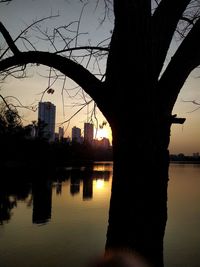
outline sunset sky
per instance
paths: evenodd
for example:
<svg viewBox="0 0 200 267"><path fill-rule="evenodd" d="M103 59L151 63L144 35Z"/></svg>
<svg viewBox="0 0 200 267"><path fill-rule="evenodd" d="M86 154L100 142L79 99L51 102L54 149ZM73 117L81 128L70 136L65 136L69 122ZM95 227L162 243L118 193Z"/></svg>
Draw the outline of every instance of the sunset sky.
<svg viewBox="0 0 200 267"><path fill-rule="evenodd" d="M78 0L74 1L70 0L60 0L56 1L52 0L14 0L8 4L1 4L0 9L0 17L2 22L6 27L14 39L18 36L22 29L24 29L35 20L51 15L55 15L59 13L59 17L47 21L41 24L44 30L51 30L52 27L66 25L79 18L83 4ZM175 105L173 114L186 118L184 125L176 125L172 126L170 149L170 153L178 153L191 154L194 152L200 152L200 106L184 101L190 101L195 100L200 104L200 72L198 68L192 72L185 83ZM26 79L7 78L4 84L1 85L0 92L3 96L15 96L21 101L23 105L37 104L42 96L42 92L48 87L48 79L41 76L48 76L49 72L48 68L40 65L39 67L29 68ZM108 17L101 26L99 24L104 15L102 1L96 9L96 1L91 1L84 9L79 30L80 33L85 33L78 37L79 45L85 45L89 43L96 45L100 42L110 37L113 24L113 18L111 12ZM87 95L83 96L83 92L78 88L74 89L77 85L67 78L65 84L66 89L62 98L63 80L58 80L50 87L55 90L54 94L45 94L42 101L50 101L56 105L56 118L57 128L64 121L68 120L74 113L82 107L83 97L89 100ZM71 127L76 126L83 129L83 124L88 121L94 105L92 101L89 106L82 109L70 122L63 125L66 131L64 136L71 136ZM52 49L51 43L41 40L44 36L33 30L27 33L27 37L36 36L30 39L34 45L41 50ZM24 124L30 123L33 120L37 120L37 112L32 112L25 109L20 109L20 114L22 114L24 119ZM99 137L104 136L111 138L111 130L108 124L107 124ZM178 44L173 41L167 60L172 56L174 50ZM98 109L96 113L98 120L100 125L105 119ZM100 68L104 70L106 65L106 61L102 59ZM0 35L0 47L5 45L2 35ZM58 42L59 50L62 44ZM97 127L97 121L93 118L96 125ZM199 110L194 111L198 106ZM18 46L22 44L17 42ZM48 43L48 48L45 47ZM72 97L76 95L75 99Z"/></svg>

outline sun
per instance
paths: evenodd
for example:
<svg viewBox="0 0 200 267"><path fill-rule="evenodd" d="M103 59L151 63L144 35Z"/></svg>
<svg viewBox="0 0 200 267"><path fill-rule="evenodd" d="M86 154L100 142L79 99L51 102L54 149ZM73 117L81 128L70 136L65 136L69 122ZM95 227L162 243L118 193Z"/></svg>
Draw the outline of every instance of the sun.
<svg viewBox="0 0 200 267"><path fill-rule="evenodd" d="M109 138L109 136L108 132L106 128L101 128L97 130L96 139L100 139L99 140L103 138Z"/></svg>
<svg viewBox="0 0 200 267"><path fill-rule="evenodd" d="M106 125L105 127L96 129L95 133L95 137L94 138L98 140L103 140L101 139L105 138L109 139L110 143L112 143L112 134L111 127L110 127Z"/></svg>

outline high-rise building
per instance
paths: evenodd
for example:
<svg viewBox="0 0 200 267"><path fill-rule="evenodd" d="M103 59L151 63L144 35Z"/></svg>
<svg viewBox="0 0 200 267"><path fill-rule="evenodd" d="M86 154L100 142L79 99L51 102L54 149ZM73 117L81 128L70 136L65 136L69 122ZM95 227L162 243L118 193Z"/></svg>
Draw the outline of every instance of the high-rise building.
<svg viewBox="0 0 200 267"><path fill-rule="evenodd" d="M59 141L62 141L64 137L64 127L59 127L58 132L58 137Z"/></svg>
<svg viewBox="0 0 200 267"><path fill-rule="evenodd" d="M92 144L93 140L93 124L89 123L84 123L84 141L85 143L89 143Z"/></svg>
<svg viewBox="0 0 200 267"><path fill-rule="evenodd" d="M50 102L39 102L38 115L39 130L39 133L38 133L40 136L45 138L49 140L50 141L54 141L55 137L55 123L56 107Z"/></svg>
<svg viewBox="0 0 200 267"><path fill-rule="evenodd" d="M82 143L81 130L81 129L75 126L72 128L72 142L81 143Z"/></svg>

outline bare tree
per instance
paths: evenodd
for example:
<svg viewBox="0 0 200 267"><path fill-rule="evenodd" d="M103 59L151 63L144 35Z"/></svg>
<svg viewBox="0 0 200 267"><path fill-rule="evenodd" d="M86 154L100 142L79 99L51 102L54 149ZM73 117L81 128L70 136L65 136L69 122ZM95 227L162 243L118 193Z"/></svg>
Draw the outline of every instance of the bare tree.
<svg viewBox="0 0 200 267"><path fill-rule="evenodd" d="M0 0L0 3L7 3L7 4L13 0Z"/></svg>
<svg viewBox="0 0 200 267"><path fill-rule="evenodd" d="M83 66L94 74L100 80L105 80L105 69L101 67L101 63L108 54L108 45L110 41L110 32L108 37L92 46L89 39L86 45L79 44L79 40L82 40L82 36L87 36L88 32L80 32L80 26L83 14L86 4L84 4L77 20L72 21L65 25L53 27L52 29L43 27L46 22L58 18L59 14L49 16L34 20L31 24L22 29L20 33L13 41L14 43L18 43L18 47L23 48L24 51L29 51L30 49L36 51L40 50L40 44L43 42L49 52L50 51L54 54L69 58L74 62ZM54 94L57 83L61 84L61 91L63 110L63 116L65 113L65 106L75 110L71 116L60 123L63 124L70 121L74 116L91 103L88 118L98 126L98 121L96 117L96 103L92 103L93 101L89 95L78 85L71 87L68 86L68 81L65 75L57 69L51 66L50 65L48 74L46 74L48 70L45 70L45 74L40 73L40 75L48 79L47 86L41 93L41 102L46 94ZM8 68L6 71L1 73L0 81L5 82L6 78L11 76L18 79L27 78L28 76L29 68L27 68L27 63L21 66ZM5 47L1 49L0 59L8 57L12 52L12 48L3 46ZM109 7L105 0L105 14L109 13ZM7 31L2 24L2 32L8 36ZM100 25L105 19L105 15L101 18ZM30 105L29 109L35 110L35 106ZM30 64L38 66L42 64ZM68 100L68 104L66 105L66 97ZM33 35L36 35L36 40L34 39ZM39 43L39 46L38 46L34 43ZM70 99L71 104L69 104Z"/></svg>
<svg viewBox="0 0 200 267"><path fill-rule="evenodd" d="M45 52L36 50L29 42L30 51L22 50L22 46L18 46L1 22L0 30L8 46L1 55L0 70L2 75L10 75L17 66L23 72L28 64L43 64L65 75L74 81L91 97L102 112L112 128L114 162L112 192L110 207L106 248L126 248L136 250L150 260L154 266L163 266L163 240L167 218L167 193L169 158L168 146L170 141L170 125L175 122L181 123L185 120L180 121L171 113L181 88L189 75L200 63L200 21L199 17L200 7L198 0L163 0L157 1L145 0L113 0L113 7L111 1L105 1L107 10L114 8L114 26L110 43L104 45L78 47L77 39L79 35L78 26L73 38L63 37L60 30L67 30L70 36L69 28L60 28L54 29L54 34L50 35L46 32L42 33L44 38L50 42L53 50ZM104 52L107 57L106 69L100 78L87 69L91 55L101 57ZM170 45L174 36L181 36L180 45L164 69L164 65ZM55 36L60 36L65 43L64 48L59 50L54 45ZM82 54L83 48L87 53L87 60L85 61ZM79 51L79 55L74 55L73 51Z"/></svg>

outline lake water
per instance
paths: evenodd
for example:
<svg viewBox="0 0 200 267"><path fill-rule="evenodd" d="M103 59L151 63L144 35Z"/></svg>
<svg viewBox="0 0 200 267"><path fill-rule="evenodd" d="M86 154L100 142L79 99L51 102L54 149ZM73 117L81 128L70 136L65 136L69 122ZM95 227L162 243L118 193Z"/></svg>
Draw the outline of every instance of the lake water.
<svg viewBox="0 0 200 267"><path fill-rule="evenodd" d="M104 252L106 236L109 204L112 178L112 162L103 162L94 164L92 168L86 169L76 169L66 168L64 173L57 173L55 180L38 179L33 183L28 182L28 179L23 182L17 182L13 179L7 184L3 184L0 189L0 267L58 267L62 267L66 266L75 267L84 267L89 259ZM200 267L200 165L196 164L170 164L170 177L168 193L168 220L165 234L164 247L164 251L165 267Z"/></svg>

